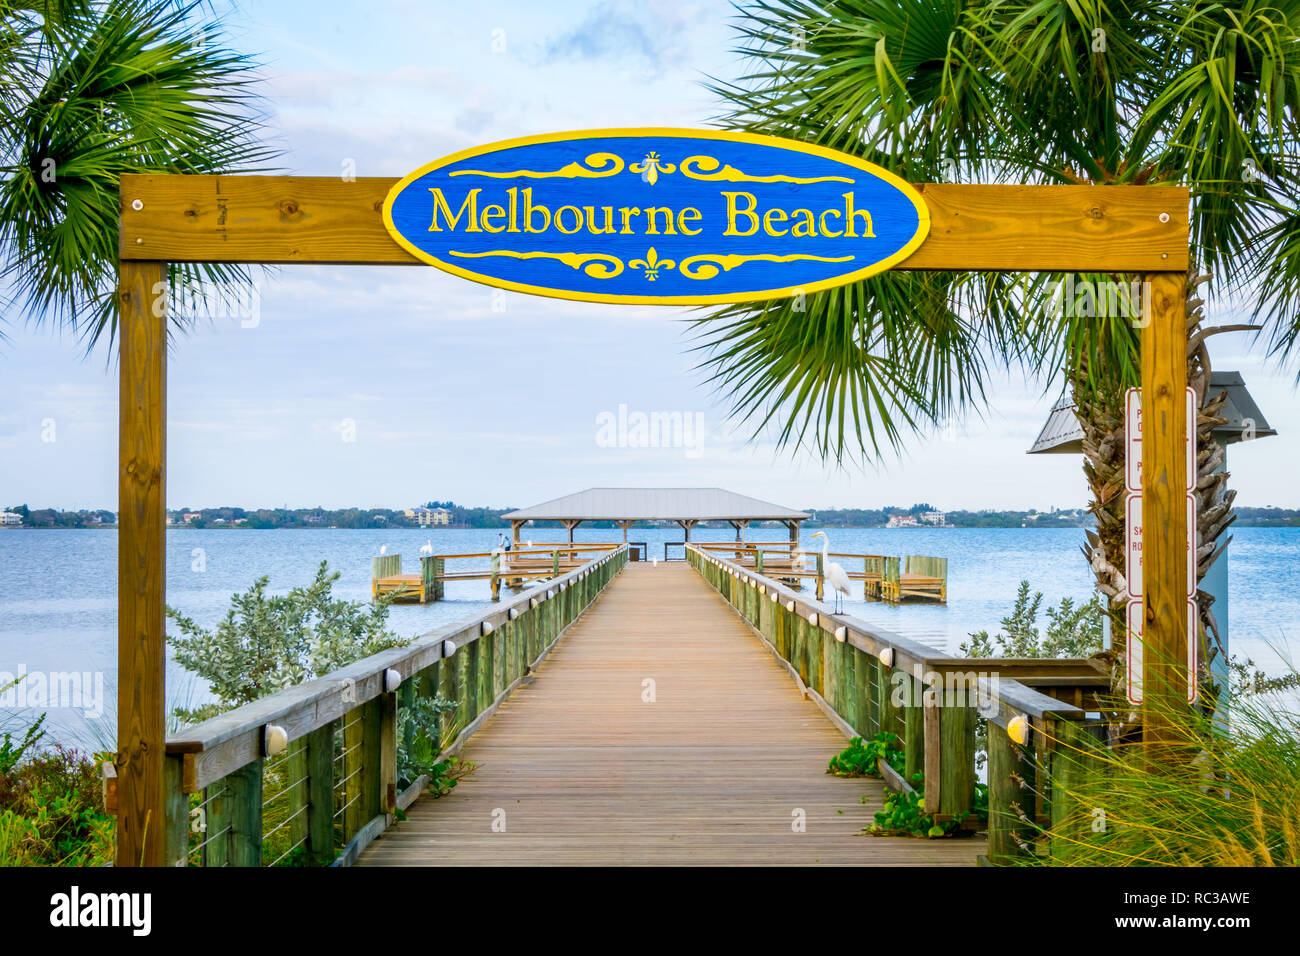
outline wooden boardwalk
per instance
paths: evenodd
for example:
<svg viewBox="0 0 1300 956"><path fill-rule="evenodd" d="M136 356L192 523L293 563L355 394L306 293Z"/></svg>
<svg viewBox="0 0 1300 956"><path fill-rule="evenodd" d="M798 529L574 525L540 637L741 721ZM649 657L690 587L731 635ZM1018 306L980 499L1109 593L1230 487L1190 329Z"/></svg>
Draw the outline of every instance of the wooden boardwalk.
<svg viewBox="0 0 1300 956"><path fill-rule="evenodd" d="M531 683L520 687L468 743L465 755L479 766L451 795L437 800L424 797L362 854L359 865L777 864L972 865L985 846L983 837L934 841L860 836L882 803L884 786L875 778L843 779L825 774L826 761L847 743L812 701L803 699L789 675L745 622L686 563L634 564L630 564L560 640ZM794 832L791 825L800 809L806 816L806 832ZM643 701L648 681L653 681L654 702ZM505 832L493 832L503 813Z"/></svg>

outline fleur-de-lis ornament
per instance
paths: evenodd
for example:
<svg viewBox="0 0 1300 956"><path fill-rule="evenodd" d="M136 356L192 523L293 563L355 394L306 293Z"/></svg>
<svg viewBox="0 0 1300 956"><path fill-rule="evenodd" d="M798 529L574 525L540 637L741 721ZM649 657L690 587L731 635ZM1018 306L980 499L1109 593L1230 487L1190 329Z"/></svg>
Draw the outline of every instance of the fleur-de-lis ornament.
<svg viewBox="0 0 1300 956"><path fill-rule="evenodd" d="M658 151L650 151L641 163L633 163L628 167L631 172L640 173L642 181L654 185L657 181L660 173L669 174L674 173L677 167L673 164L662 163Z"/></svg>
<svg viewBox="0 0 1300 956"><path fill-rule="evenodd" d="M645 269L648 282L657 280L657 274L660 269L672 269L676 268L676 261L669 259L659 259L655 248L650 246L645 259L630 260L627 265L633 269Z"/></svg>

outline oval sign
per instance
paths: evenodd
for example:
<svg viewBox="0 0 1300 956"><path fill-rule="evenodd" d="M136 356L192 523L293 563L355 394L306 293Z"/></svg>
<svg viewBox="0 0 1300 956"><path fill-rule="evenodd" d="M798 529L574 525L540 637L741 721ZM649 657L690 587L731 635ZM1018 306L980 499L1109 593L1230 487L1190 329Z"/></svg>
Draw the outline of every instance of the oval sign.
<svg viewBox="0 0 1300 956"><path fill-rule="evenodd" d="M629 129L547 134L476 147L430 163L400 180L389 193L382 213L393 238L416 257L455 275L514 291L585 301L638 304L712 304L772 299L816 291L859 280L898 265L925 240L930 218L920 193L888 171L844 153L791 140L736 132L671 129Z"/></svg>

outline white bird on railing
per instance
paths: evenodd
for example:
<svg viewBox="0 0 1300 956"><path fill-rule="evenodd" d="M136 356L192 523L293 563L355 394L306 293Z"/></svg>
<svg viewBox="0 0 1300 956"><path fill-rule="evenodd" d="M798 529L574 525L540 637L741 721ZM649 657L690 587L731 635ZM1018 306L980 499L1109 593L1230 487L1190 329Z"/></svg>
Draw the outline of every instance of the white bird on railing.
<svg viewBox="0 0 1300 956"><path fill-rule="evenodd" d="M420 547L419 552L422 555L432 555L434 552L431 542L429 538L425 545Z"/></svg>
<svg viewBox="0 0 1300 956"><path fill-rule="evenodd" d="M835 612L839 614L842 610L842 601L841 594L845 596L851 593L851 581L843 567L838 563L830 561L828 553L829 543L828 537L822 532L815 532L812 537L823 537L823 573L826 580L836 593Z"/></svg>
<svg viewBox="0 0 1300 956"><path fill-rule="evenodd" d="M387 546L382 544L379 549L379 553L381 556L386 554Z"/></svg>

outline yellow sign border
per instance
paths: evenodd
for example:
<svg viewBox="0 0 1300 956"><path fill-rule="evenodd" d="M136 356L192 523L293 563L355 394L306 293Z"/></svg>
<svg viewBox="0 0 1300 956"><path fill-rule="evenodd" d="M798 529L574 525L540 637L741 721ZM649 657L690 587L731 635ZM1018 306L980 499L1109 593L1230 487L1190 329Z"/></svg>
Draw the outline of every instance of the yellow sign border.
<svg viewBox="0 0 1300 956"><path fill-rule="evenodd" d="M733 131L651 127L647 128L602 129L549 133L515 138L469 148L427 163L398 181L387 194L382 209L383 224L391 237L417 259L464 279L517 292L567 300L614 304L647 305L708 305L760 301L789 297L801 292L806 294L849 284L892 269L913 253L928 237L931 220L922 195L909 183L879 166L837 150L779 137ZM533 144L601 138L615 136L655 136L749 143L809 154L854 167L890 184L911 201L919 216L915 234L904 246L886 258L861 269L807 285L776 288L736 294L688 295L662 297L570 291L504 280L453 265L415 246L395 228L390 211L397 196L410 184L427 173L462 160L508 148Z"/></svg>

